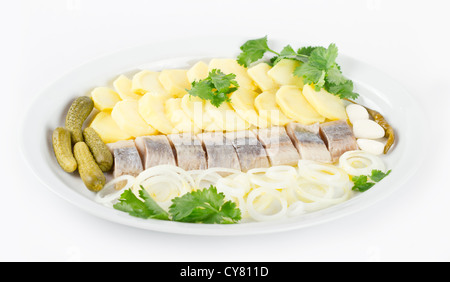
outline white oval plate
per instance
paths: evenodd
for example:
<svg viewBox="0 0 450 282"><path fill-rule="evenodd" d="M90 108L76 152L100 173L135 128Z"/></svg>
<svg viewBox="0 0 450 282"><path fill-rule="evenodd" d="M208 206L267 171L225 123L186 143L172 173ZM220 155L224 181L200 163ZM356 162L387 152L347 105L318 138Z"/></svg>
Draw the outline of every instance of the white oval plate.
<svg viewBox="0 0 450 282"><path fill-rule="evenodd" d="M66 112L71 103L76 97L89 94L93 87L111 85L113 79L122 73L131 75L143 68L158 70L169 68L187 68L200 59L207 59L215 57L226 57L235 58L240 51L239 47L248 39L238 38L212 38L208 37L155 43L151 45L135 47L96 59L72 70L39 94L28 110L21 125L20 147L23 155L33 172L49 189L68 201L95 216L121 224L149 230L186 234L209 235L236 235L270 233L307 227L332 220L356 212L373 204L402 186L415 172L423 157L424 136L426 120L418 104L406 90L392 79L381 72L366 64L350 57L340 54L338 60L345 75L354 81L356 91L360 94L360 102L367 106L380 111L388 120L396 130L397 142L385 160L392 172L389 176L369 190L341 204L315 212L297 217L275 222L245 223L231 225L193 224L135 218L126 213L102 206L94 201L94 193L87 190L79 177L64 172L57 163L52 149L51 140L52 131L57 127L63 125ZM280 49L287 44L296 42L278 40L269 43L275 50ZM299 47L306 44L292 44Z"/></svg>

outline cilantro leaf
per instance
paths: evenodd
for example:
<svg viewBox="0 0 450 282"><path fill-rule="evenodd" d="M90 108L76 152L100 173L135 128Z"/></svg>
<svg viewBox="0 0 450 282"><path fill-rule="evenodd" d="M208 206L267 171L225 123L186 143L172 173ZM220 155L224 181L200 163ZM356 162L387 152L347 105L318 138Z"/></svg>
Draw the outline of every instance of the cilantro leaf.
<svg viewBox="0 0 450 282"><path fill-rule="evenodd" d="M144 199L144 201L142 201L129 189L122 193L118 203L116 203L113 207L118 210L126 212L133 216L146 219L152 218L157 219L168 219L168 215L151 197L141 186L141 190L139 191L140 197Z"/></svg>
<svg viewBox="0 0 450 282"><path fill-rule="evenodd" d="M324 71L317 68L307 63L305 63L297 67L294 71L294 75L301 77L303 77L303 82L306 84L314 84L318 83L321 78L324 74Z"/></svg>
<svg viewBox="0 0 450 282"><path fill-rule="evenodd" d="M239 86L236 80L235 81L236 75L232 73L228 74L225 74L220 71L221 70L213 69L210 74L209 76L213 85L214 85L215 89L220 93L224 93L228 94L232 85L237 86Z"/></svg>
<svg viewBox="0 0 450 282"><path fill-rule="evenodd" d="M345 99L343 98L355 99L359 96L357 93L353 92L353 83L351 80L347 80L343 83L339 84L330 83L330 82L326 83L324 88L328 91L328 92L340 97L340 98Z"/></svg>
<svg viewBox="0 0 450 282"><path fill-rule="evenodd" d="M237 60L240 65L247 67L252 63L257 61L262 58L263 58L264 54L268 51L275 53L279 56L279 54L271 50L268 46L268 42L267 36L261 38L247 41L240 48L242 52L238 55Z"/></svg>
<svg viewBox="0 0 450 282"><path fill-rule="evenodd" d="M390 170L385 173L380 170L372 170L370 176L365 175L357 176L353 176L352 179L354 185L352 189L353 190L357 191L362 192L366 191L372 187L378 182L380 181L388 175L390 174L391 170ZM372 181L369 181L369 177L370 179Z"/></svg>
<svg viewBox="0 0 450 282"><path fill-rule="evenodd" d="M390 170L385 173L380 170L372 170L370 178L374 181L377 182L381 181L384 178L391 173L391 170Z"/></svg>
<svg viewBox="0 0 450 282"><path fill-rule="evenodd" d="M236 75L231 73L229 74L225 74L219 70L213 69L209 74L207 78L199 81L193 81L192 84L191 89L186 89L189 95L198 97L204 100L209 100L214 107L219 107L222 103L231 101L228 95L229 94L235 91L239 88L239 84L235 79Z"/></svg>
<svg viewBox="0 0 450 282"><path fill-rule="evenodd" d="M152 218L166 220L170 217L169 216L167 212L159 206L142 186L141 185L141 189L139 192L140 197L144 200L144 203L149 210L153 214L149 217Z"/></svg>
<svg viewBox="0 0 450 282"><path fill-rule="evenodd" d="M322 70L327 70L331 68L335 62L336 59L338 55L338 50L335 44L330 44L328 48L320 47L316 47L310 54L309 59L309 63L314 66Z"/></svg>
<svg viewBox="0 0 450 282"><path fill-rule="evenodd" d="M354 185L352 189L357 191L362 192L366 191L375 185L376 184L372 182L368 182L368 177L364 175L360 175L362 176L356 176L352 177L352 181L354 182Z"/></svg>
<svg viewBox="0 0 450 282"><path fill-rule="evenodd" d="M211 185L209 189L197 190L172 200L173 204L169 207L169 211L172 215L174 221L205 223L235 223L241 219L241 214L235 203L231 201L225 201L225 197L223 193L218 193L216 188Z"/></svg>
<svg viewBox="0 0 450 282"><path fill-rule="evenodd" d="M318 47L309 46L307 47L303 47L299 49L298 49L297 53L300 55L305 55L309 57L311 55L312 51L313 51Z"/></svg>
<svg viewBox="0 0 450 282"><path fill-rule="evenodd" d="M237 60L237 62L247 68L252 63L262 59L266 52L271 52L277 55L270 59L271 65L276 65L281 59L289 59L298 61L302 63L294 71L294 75L303 78L305 84L314 85L316 92L322 89L343 99L356 99L359 95L353 91L354 86L352 81L347 79L342 73L340 67L336 62L338 55L338 47L332 42L327 48L319 46L310 46L299 48L296 53L294 49L291 45L285 46L279 54L268 47L267 35L265 37L248 41L241 46L242 51Z"/></svg>
<svg viewBox="0 0 450 282"><path fill-rule="evenodd" d="M167 212L159 206L142 186L139 192L140 199L129 189L123 192L118 202L113 207L118 210L126 212L132 216L147 219L154 219L167 220L196 223L212 223L229 224L238 222L241 218L241 212L234 202L230 201L225 201L225 197L223 193L218 193L216 188L211 185L210 189L205 189L188 193L180 197L172 199L172 204L169 208L169 212Z"/></svg>

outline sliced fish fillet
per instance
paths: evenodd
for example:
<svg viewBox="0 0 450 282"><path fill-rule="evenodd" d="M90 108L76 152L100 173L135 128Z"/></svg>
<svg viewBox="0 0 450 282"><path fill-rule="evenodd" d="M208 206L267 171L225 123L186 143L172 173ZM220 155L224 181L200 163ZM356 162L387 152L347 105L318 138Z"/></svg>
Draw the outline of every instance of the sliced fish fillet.
<svg viewBox="0 0 450 282"><path fill-rule="evenodd" d="M241 170L239 159L236 152L234 147L230 142L226 142L223 132L206 132L198 135L199 139L201 140L206 151L207 159L207 168L228 168L232 169Z"/></svg>
<svg viewBox="0 0 450 282"><path fill-rule="evenodd" d="M347 151L354 150L358 150L357 142L352 130L346 120L338 120L324 123L320 125L320 134L322 138L325 142L331 155L332 162L337 162L341 155Z"/></svg>
<svg viewBox="0 0 450 282"><path fill-rule="evenodd" d="M187 171L194 170L202 170L207 168L206 158L206 154L203 148L201 141L194 134L188 133L183 133L179 134L172 134L167 136L171 142L175 150L176 154L177 163L179 167Z"/></svg>
<svg viewBox="0 0 450 282"><path fill-rule="evenodd" d="M246 172L251 169L256 168L265 168L270 167L269 158L268 160L267 154L263 146L256 136L252 131L248 130L243 131L227 132L225 135L227 142L227 144L231 143L235 149L238 156L242 172Z"/></svg>
<svg viewBox="0 0 450 282"><path fill-rule="evenodd" d="M327 148L325 143L320 136L320 128L319 123L309 125L305 125L298 123L289 123L286 127L286 131L299 153L301 159L310 160L328 163L332 162L330 153Z"/></svg>
<svg viewBox="0 0 450 282"><path fill-rule="evenodd" d="M270 128L258 129L256 132L260 141L265 149L269 159L272 166L283 165L297 166L300 156L298 152L287 133L285 128L281 126L275 126Z"/></svg>
<svg viewBox="0 0 450 282"><path fill-rule="evenodd" d="M165 135L153 135L149 136L137 137L135 141L138 150L143 162L145 169L156 166L161 165L177 165L174 153L171 145L168 139Z"/></svg>
<svg viewBox="0 0 450 282"><path fill-rule="evenodd" d="M141 158L133 140L128 140L124 141L120 141L113 143L106 144L114 157L114 168L113 177L116 178L123 175L127 175L136 176L143 171L143 167L142 163Z"/></svg>

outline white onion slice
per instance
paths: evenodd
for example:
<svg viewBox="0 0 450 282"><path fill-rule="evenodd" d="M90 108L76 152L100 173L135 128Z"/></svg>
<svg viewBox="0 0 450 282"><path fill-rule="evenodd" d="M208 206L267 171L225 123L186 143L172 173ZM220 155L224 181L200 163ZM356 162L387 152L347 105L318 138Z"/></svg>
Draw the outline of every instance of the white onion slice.
<svg viewBox="0 0 450 282"><path fill-rule="evenodd" d="M380 157L364 151L360 150L353 151L347 151L340 157L339 162L339 167L345 170L348 174L352 176L369 175L371 174L372 170L380 170L385 172L386 168L383 162Z"/></svg>
<svg viewBox="0 0 450 282"><path fill-rule="evenodd" d="M132 187L136 179L135 177L128 175L123 175L116 178L106 184L103 189L96 194L95 201L102 204L106 206L112 207L115 202L119 199L123 191L127 190ZM126 180L126 184L120 190L116 190L116 184L121 182Z"/></svg>
<svg viewBox="0 0 450 282"><path fill-rule="evenodd" d="M247 173L249 176L252 183L260 187L263 187L275 189L284 189L290 186L293 181L298 177L297 173L294 167L288 166L274 166L276 167L264 168L258 168L250 170Z"/></svg>
<svg viewBox="0 0 450 282"><path fill-rule="evenodd" d="M263 187L257 188L253 190L248 194L246 204L248 213L250 217L257 221L269 221L276 220L282 218L286 215L287 209L287 202L279 191L270 188ZM254 205L254 202L256 198L264 194L272 196L274 201L275 200L279 201L280 205L280 210L271 214L267 214L257 211Z"/></svg>
<svg viewBox="0 0 450 282"><path fill-rule="evenodd" d="M304 178L312 181L319 182L331 185L335 185L339 186L344 184L350 180L346 172L340 168L330 164L326 164L314 161L306 160L300 160L298 163L298 171L300 176Z"/></svg>

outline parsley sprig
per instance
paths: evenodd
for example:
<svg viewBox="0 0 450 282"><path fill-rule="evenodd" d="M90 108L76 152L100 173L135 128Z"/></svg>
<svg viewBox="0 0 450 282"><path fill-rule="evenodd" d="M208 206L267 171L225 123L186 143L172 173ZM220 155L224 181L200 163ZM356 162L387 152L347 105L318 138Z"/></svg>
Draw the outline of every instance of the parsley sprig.
<svg viewBox="0 0 450 282"><path fill-rule="evenodd" d="M352 179L354 185L352 189L353 190L357 191L362 192L366 191L372 187L378 182L379 182L384 178L391 173L391 169L385 173L380 170L372 170L371 175L369 176L365 175L357 176L353 176ZM372 181L369 181L369 177L370 179Z"/></svg>
<svg viewBox="0 0 450 282"><path fill-rule="evenodd" d="M168 212L163 209L159 206L142 186L139 192L140 199L130 190L124 191L119 200L114 206L115 209L126 212L133 216L146 219L152 219L169 220L181 222L198 223L207 223L230 224L238 222L241 218L241 212L234 202L230 201L225 201L225 195L222 193L218 193L216 187L211 185L209 188L194 191L173 199L172 204L169 208Z"/></svg>
<svg viewBox="0 0 450 282"><path fill-rule="evenodd" d="M192 82L191 89L187 90L190 95L198 97L204 100L209 100L212 105L219 107L222 103L231 101L228 95L235 91L239 88L239 84L235 79L236 75L232 73L228 74L225 74L219 70L214 69L209 72L208 77L202 80Z"/></svg>
<svg viewBox="0 0 450 282"><path fill-rule="evenodd" d="M294 70L294 75L303 78L305 84L310 84L314 85L316 91L323 89L343 99L356 99L359 95L353 91L353 82L342 75L340 66L335 62L338 55L338 49L334 43L330 44L327 48L318 46L316 47L310 46L299 48L296 52L291 45L285 46L279 53L269 48L267 36L261 38L250 40L244 43L240 48L242 52L238 55L237 60L239 64L245 67L249 67L253 63L263 58L266 53L269 52L276 55L269 60L275 66L281 59L289 59L301 62L300 66Z"/></svg>

